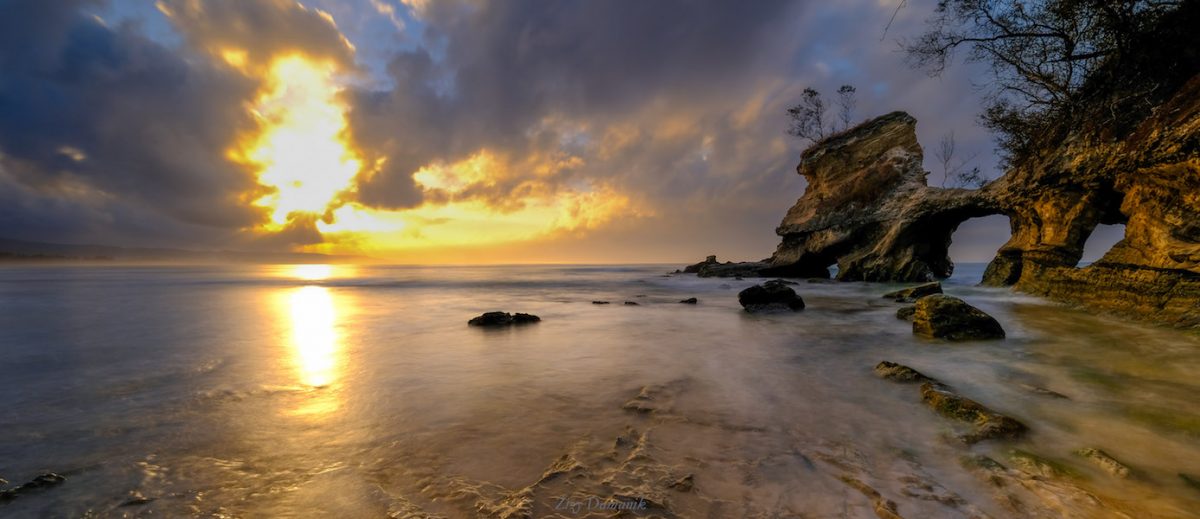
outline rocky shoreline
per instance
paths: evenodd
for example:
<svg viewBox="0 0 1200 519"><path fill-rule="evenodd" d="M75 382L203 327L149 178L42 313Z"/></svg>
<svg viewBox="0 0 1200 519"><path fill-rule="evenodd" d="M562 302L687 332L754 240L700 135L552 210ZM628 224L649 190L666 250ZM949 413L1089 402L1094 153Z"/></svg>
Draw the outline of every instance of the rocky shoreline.
<svg viewBox="0 0 1200 519"><path fill-rule="evenodd" d="M1009 216L1013 235L988 265L982 284L1012 287L1020 291L1128 317L1183 328L1200 328L1200 101L1200 75L1187 83L1124 139L1098 141L1081 128L1034 158L1016 163L1006 174L978 190L930 188L922 165L923 151L916 138L916 119L903 112L893 112L826 139L805 150L796 171L808 181L805 193L787 213L775 232L782 238L772 257L756 262L718 262L714 255L681 271L705 277L788 277L829 278L829 267L836 265L838 281L923 282L949 277L955 268L947 253L954 231L967 219L1000 214ZM1077 268L1087 238L1099 224L1125 224L1125 236L1096 263Z"/></svg>

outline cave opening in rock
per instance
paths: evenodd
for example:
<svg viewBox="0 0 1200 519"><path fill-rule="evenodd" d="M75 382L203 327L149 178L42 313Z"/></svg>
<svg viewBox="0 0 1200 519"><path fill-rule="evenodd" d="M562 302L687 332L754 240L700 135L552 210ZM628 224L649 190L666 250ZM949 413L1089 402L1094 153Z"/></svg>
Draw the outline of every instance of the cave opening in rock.
<svg viewBox="0 0 1200 519"><path fill-rule="evenodd" d="M1098 224L1085 241L1082 255L1076 267L1080 268L1085 267L1099 260L1115 245L1125 237L1125 224Z"/></svg>
<svg viewBox="0 0 1200 519"><path fill-rule="evenodd" d="M984 271L988 263L996 256L997 252L1011 237L1010 218L1005 215L990 215L968 219L961 223L951 236L948 254L954 266L951 276L944 281L949 283L975 285L982 281Z"/></svg>

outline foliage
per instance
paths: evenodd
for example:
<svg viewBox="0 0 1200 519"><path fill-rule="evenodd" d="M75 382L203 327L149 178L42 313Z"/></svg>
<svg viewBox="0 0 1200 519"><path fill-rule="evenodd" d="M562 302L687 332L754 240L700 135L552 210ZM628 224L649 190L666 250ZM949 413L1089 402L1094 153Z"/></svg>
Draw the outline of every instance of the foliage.
<svg viewBox="0 0 1200 519"><path fill-rule="evenodd" d="M1112 101L1116 96L1083 96L1090 84L1097 83L1102 70L1127 72L1149 52L1162 53L1163 48L1147 49L1156 30L1185 2L1145 0L940 0L925 32L915 39L903 43L910 62L934 75L940 74L953 60L957 51L966 50L967 60L989 64L991 75L990 82L984 85L989 103L982 115L984 124L999 134L1001 146L1010 159L1024 155L1043 130L1059 118L1069 117L1082 106Z"/></svg>
<svg viewBox="0 0 1200 519"><path fill-rule="evenodd" d="M939 148L935 152L935 156L942 166L943 174L942 187L973 188L983 187L987 180L982 174L979 167L967 167L976 158L977 154L958 160L956 156L956 141L952 131L943 136L939 143Z"/></svg>
<svg viewBox="0 0 1200 519"><path fill-rule="evenodd" d="M815 143L835 133L848 129L853 119L854 109L856 105L856 88L850 85L842 85L837 91L837 97L834 102L837 106L837 120L832 122L827 121L827 106L820 92L812 88L805 88L802 93L800 103L788 109L787 114L791 119L788 133Z"/></svg>

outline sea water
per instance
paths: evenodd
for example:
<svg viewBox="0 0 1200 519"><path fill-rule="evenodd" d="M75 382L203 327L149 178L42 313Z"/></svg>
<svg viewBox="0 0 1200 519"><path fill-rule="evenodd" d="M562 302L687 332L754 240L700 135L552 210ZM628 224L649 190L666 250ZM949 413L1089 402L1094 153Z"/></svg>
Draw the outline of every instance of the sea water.
<svg viewBox="0 0 1200 519"><path fill-rule="evenodd" d="M917 338L883 293L899 285L795 281L808 308L796 313L746 314L737 303L737 292L757 281L668 275L674 265L456 267L283 265L279 266L39 266L0 269L0 474L9 489L48 471L67 477L63 483L0 502L2 517L322 517L450 517L666 515L681 517L874 517L881 501L905 517L1007 517L1049 509L1074 510L1071 499L1100 499L1103 509L1136 517L1188 517L1200 510L1200 490L1188 482L1200 472L1200 342L1195 334L1123 321L999 289L975 287L983 266L962 266L945 288L996 317L1009 334L1006 340L953 344ZM917 387L878 379L871 368L884 359L909 365L954 387L956 391L1030 425L1025 439L965 445L954 439L964 428L923 405ZM468 327L467 319L491 310L534 313L541 323L497 330ZM1004 487L963 461L980 454L1032 477ZM1098 447L1136 471L1118 479L1073 451ZM625 404L639 399L652 407L639 413ZM1028 453L1047 464L1020 464Z"/></svg>

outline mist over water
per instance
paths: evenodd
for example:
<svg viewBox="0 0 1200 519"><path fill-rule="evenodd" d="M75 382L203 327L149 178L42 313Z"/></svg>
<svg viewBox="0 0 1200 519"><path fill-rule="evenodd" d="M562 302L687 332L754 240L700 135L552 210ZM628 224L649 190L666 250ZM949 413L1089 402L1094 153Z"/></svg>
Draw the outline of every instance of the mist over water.
<svg viewBox="0 0 1200 519"><path fill-rule="evenodd" d="M990 483L962 466L963 456L982 453L1008 465L1016 448L1065 466L1073 484L1136 517L1188 517L1200 508L1200 492L1178 475L1200 473L1200 340L1195 335L1092 315L1001 289L975 287L984 265L960 265L945 289L997 317L1009 335L1004 341L951 344L914 338L909 324L894 317L898 304L879 297L895 285L803 282L794 287L808 305L799 313L751 315L742 311L735 294L756 280L700 279L690 275L665 276L675 265L621 266L378 267L354 266L106 267L33 267L0 269L0 377L7 391L0 412L0 476L15 486L45 471L64 474L65 484L0 504L0 516L192 516L497 517L527 499L536 516L586 516L555 508L560 498L623 495L664 503L679 517L875 517L871 499L848 479L870 485L907 517L1012 516ZM924 407L916 387L880 380L871 371L881 359L907 364L1030 426L1026 439L964 446L950 438L958 426ZM489 310L534 313L543 321L498 331L467 327L466 320ZM1137 470L1136 477L1118 480L1071 452L1082 447L1098 447ZM656 407L650 414L622 408L641 393ZM1026 388L1042 387L1069 397L1049 398ZM145 505L123 506L133 495L154 499Z"/></svg>

